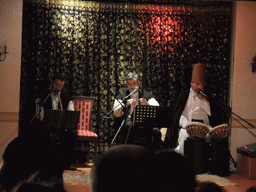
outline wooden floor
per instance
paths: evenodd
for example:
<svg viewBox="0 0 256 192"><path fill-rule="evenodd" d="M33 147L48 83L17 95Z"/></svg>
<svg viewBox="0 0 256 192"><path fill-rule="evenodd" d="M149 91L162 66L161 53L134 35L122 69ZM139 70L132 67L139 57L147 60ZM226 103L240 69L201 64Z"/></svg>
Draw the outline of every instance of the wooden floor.
<svg viewBox="0 0 256 192"><path fill-rule="evenodd" d="M238 185L234 186L229 186L223 187L229 192L246 192L246 191L249 187L254 186L256 185L256 180L251 180L241 176L236 173L231 173L230 176L224 177L228 179L233 183L235 183ZM79 186L75 185L65 184L65 189L66 187L67 192L89 192L90 190L88 186ZM78 167L78 170L85 172L90 172L91 168L85 167Z"/></svg>
<svg viewBox="0 0 256 192"><path fill-rule="evenodd" d="M235 173L231 173L231 175L227 177L224 178L231 179L229 180L233 183L234 183L238 184L235 186L231 186L223 187L229 192L246 192L246 191L249 187L254 186L256 185L256 180L251 180L241 176Z"/></svg>
<svg viewBox="0 0 256 192"><path fill-rule="evenodd" d="M89 186L85 185L76 185L64 184L65 188L67 192L90 192ZM87 172L87 173L91 171L91 168L87 167L88 166L84 167L80 166L76 168L78 169L78 170L83 172ZM91 166L90 164L89 166Z"/></svg>

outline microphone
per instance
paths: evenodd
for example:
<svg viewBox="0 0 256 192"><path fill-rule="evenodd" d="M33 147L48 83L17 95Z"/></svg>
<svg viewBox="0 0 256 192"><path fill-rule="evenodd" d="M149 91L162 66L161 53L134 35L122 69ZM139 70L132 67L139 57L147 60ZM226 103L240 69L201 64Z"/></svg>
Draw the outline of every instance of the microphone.
<svg viewBox="0 0 256 192"><path fill-rule="evenodd" d="M133 94L139 89L139 86L135 86L137 87L128 95L123 99L126 99Z"/></svg>
<svg viewBox="0 0 256 192"><path fill-rule="evenodd" d="M206 99L209 99L209 97L199 89L199 94L203 95Z"/></svg>
<svg viewBox="0 0 256 192"><path fill-rule="evenodd" d="M51 92L55 94L56 95L60 93L60 91L52 86L46 89L47 90L51 93Z"/></svg>
<svg viewBox="0 0 256 192"><path fill-rule="evenodd" d="M36 104L40 106L42 106L42 100L40 98L36 98L35 101Z"/></svg>
<svg viewBox="0 0 256 192"><path fill-rule="evenodd" d="M51 92L55 90L54 87L51 86L45 89L46 90Z"/></svg>

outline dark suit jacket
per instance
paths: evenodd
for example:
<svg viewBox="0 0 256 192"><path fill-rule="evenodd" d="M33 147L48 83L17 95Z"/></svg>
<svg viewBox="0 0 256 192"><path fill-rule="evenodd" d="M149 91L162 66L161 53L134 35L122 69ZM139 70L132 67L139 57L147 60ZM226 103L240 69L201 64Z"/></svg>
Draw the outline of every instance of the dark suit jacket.
<svg viewBox="0 0 256 192"><path fill-rule="evenodd" d="M63 106L63 110L67 110L68 104L71 100L71 98L67 92L63 91L61 91L60 98L61 96L61 101ZM44 110L51 109L52 109L52 103L51 96L49 96L46 101L44 105Z"/></svg>

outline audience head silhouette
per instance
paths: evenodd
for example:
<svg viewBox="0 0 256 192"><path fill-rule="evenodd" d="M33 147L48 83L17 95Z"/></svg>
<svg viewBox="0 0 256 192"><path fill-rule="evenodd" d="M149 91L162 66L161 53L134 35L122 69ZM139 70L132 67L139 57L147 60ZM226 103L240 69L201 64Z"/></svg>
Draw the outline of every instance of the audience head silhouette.
<svg viewBox="0 0 256 192"><path fill-rule="evenodd" d="M256 184L255 186L250 187L245 191L248 192L256 192Z"/></svg>
<svg viewBox="0 0 256 192"><path fill-rule="evenodd" d="M22 185L17 189L17 192L59 192L61 191L54 188L47 186L45 186L37 184L30 183L26 183ZM65 190L60 190L63 192L65 192Z"/></svg>
<svg viewBox="0 0 256 192"><path fill-rule="evenodd" d="M201 182L199 183L198 184L196 190L196 192L226 192L226 190L222 187L215 183L211 182Z"/></svg>
<svg viewBox="0 0 256 192"><path fill-rule="evenodd" d="M196 186L195 170L189 160L180 154L172 150L166 149L162 149L164 150L159 150L155 152L156 156L156 161L154 166L156 166L159 171L159 177L161 177L161 180L170 192L195 192Z"/></svg>
<svg viewBox="0 0 256 192"><path fill-rule="evenodd" d="M117 192L125 192L157 191L166 192L170 191L189 192L195 191L195 185L196 187L194 169L188 160L184 157L172 151L162 151L155 154L147 148L137 145L117 145L100 155L93 167L91 173L91 191L94 192L108 191Z"/></svg>
<svg viewBox="0 0 256 192"><path fill-rule="evenodd" d="M2 190L9 191L14 191L15 187L16 189L24 183L30 183L45 184L54 188L64 189L63 184L63 180L62 175L64 170L63 169L60 162L61 162L55 150L52 146L50 141L42 135L37 134L32 137L29 135L23 135L17 137L9 143L4 152L3 157L4 162L0 172L0 181Z"/></svg>
<svg viewBox="0 0 256 192"><path fill-rule="evenodd" d="M112 191L113 192L129 192L134 191L138 192L151 190L153 189L157 190L155 180L156 175L154 173L154 169L150 169L153 167L154 155L150 150L142 146L136 145L118 145L111 148L98 157L98 161L94 165L92 169L91 176L91 188L92 192Z"/></svg>

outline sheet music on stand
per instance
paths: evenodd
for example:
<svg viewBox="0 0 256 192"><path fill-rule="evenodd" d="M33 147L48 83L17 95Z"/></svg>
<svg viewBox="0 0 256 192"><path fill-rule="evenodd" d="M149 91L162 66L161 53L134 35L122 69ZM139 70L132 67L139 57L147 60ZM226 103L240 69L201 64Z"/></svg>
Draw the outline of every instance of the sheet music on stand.
<svg viewBox="0 0 256 192"><path fill-rule="evenodd" d="M151 106L141 105L137 105L135 109L133 122L133 126L138 126L144 124L148 122L149 123L156 124L156 118L160 108L159 106Z"/></svg>

